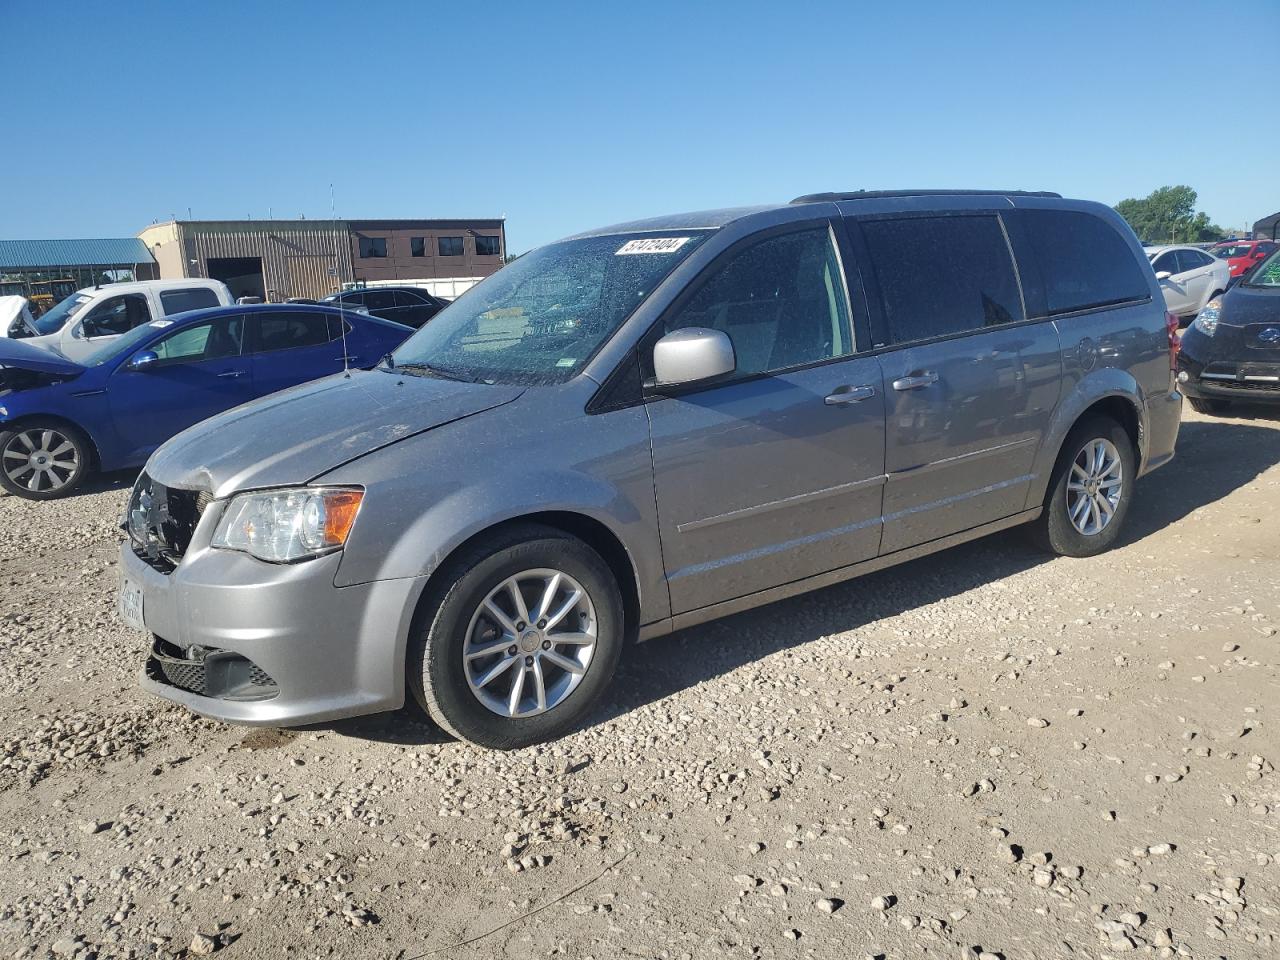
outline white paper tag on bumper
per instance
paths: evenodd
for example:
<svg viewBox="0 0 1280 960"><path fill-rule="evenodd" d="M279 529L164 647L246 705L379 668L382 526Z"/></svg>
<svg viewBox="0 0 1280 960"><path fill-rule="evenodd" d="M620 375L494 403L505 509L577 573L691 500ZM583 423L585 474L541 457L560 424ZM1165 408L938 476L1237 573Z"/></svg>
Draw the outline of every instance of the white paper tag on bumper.
<svg viewBox="0 0 1280 960"><path fill-rule="evenodd" d="M644 254L664 254L673 252L677 250L691 238L688 237L671 237L667 238L654 238L634 239L627 242L617 250L615 255Z"/></svg>

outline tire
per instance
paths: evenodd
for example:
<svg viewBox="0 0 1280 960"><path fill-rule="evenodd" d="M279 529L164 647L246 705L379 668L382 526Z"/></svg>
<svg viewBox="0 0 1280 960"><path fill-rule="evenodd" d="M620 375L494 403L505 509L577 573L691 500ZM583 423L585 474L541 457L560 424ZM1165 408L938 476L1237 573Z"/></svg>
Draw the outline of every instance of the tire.
<svg viewBox="0 0 1280 960"><path fill-rule="evenodd" d="M1221 414L1228 410L1231 404L1229 400L1213 398L1214 399L1187 397L1192 408L1196 411L1203 414Z"/></svg>
<svg viewBox="0 0 1280 960"><path fill-rule="evenodd" d="M1109 549L1119 537L1133 497L1136 468L1136 454L1130 437L1121 425L1109 417L1096 416L1076 424L1064 443L1054 469L1041 516L1033 525L1033 536L1040 546L1057 555L1071 557L1089 557ZM1106 499L1112 512L1100 526L1091 521L1105 513L1098 500L1085 489L1077 489L1076 484L1087 484L1088 480L1082 480L1078 462L1087 466L1086 450L1096 450L1100 445L1106 455L1105 466L1112 456L1118 460L1118 484L1113 484L1115 473L1105 470L1101 472L1102 485L1096 492ZM1072 519L1071 508L1080 506L1081 499L1091 500L1098 506L1090 507L1085 503L1081 527ZM1112 503L1108 491L1119 489L1118 500Z"/></svg>
<svg viewBox="0 0 1280 960"><path fill-rule="evenodd" d="M68 496L76 490L93 471L93 447L87 436L75 426L50 418L33 418L0 432L0 486L10 494L30 500L44 501Z"/></svg>
<svg viewBox="0 0 1280 960"><path fill-rule="evenodd" d="M421 608L407 668L411 692L430 718L452 736L483 747L510 750L553 739L572 731L598 702L611 680L624 642L624 611L618 585L607 563L585 543L561 531L532 523L510 527L452 559ZM514 582L531 620L523 622L510 585ZM569 607L575 589L586 597ZM573 636L573 642L553 643L557 637ZM581 673L560 666L571 661ZM579 629L564 629L574 619Z"/></svg>

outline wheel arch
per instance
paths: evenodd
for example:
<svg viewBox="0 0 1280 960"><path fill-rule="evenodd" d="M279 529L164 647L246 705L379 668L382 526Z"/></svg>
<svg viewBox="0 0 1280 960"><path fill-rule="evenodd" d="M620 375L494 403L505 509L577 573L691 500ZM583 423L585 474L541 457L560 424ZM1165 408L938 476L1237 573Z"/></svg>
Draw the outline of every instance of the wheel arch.
<svg viewBox="0 0 1280 960"><path fill-rule="evenodd" d="M1025 505L1026 510L1043 505L1055 468L1064 454L1066 441L1077 425L1092 416L1103 415L1118 422L1132 441L1140 476L1145 464L1145 443L1146 433L1143 395L1136 381L1126 372L1115 368L1100 372L1096 381L1082 380L1058 409L1037 455L1032 482Z"/></svg>
<svg viewBox="0 0 1280 960"><path fill-rule="evenodd" d="M419 609L415 615L415 629L419 628L419 614L439 596L442 577L454 558L482 541L510 528L529 524L546 527L572 536L588 545L600 555L614 576L622 597L627 642L634 641L638 633L640 617L640 599L639 574L630 553L617 534L601 521L585 514L566 510L548 510L531 512L497 521L472 534L457 544L443 556L426 579L417 602Z"/></svg>
<svg viewBox="0 0 1280 960"><path fill-rule="evenodd" d="M90 430L83 425L63 415L42 413L32 413L19 416L0 424L0 432L9 432L21 429L27 424L40 421L52 421L73 429L86 438L89 444L89 453L92 461L90 465L95 470L100 468L102 460L99 441Z"/></svg>

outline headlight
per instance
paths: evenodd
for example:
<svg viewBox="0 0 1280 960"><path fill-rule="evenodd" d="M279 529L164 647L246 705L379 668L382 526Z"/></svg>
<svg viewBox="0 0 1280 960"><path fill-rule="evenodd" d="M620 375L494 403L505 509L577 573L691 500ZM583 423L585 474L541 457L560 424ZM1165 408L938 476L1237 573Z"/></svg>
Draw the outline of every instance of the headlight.
<svg viewBox="0 0 1280 960"><path fill-rule="evenodd" d="M1216 331L1220 318L1221 300L1215 298L1207 303L1194 320L1192 326L1204 335L1212 337Z"/></svg>
<svg viewBox="0 0 1280 960"><path fill-rule="evenodd" d="M242 551L267 562L295 562L341 549L345 543L356 518L364 491L346 488L297 488L241 494L234 497L224 512L212 540L212 547Z"/></svg>

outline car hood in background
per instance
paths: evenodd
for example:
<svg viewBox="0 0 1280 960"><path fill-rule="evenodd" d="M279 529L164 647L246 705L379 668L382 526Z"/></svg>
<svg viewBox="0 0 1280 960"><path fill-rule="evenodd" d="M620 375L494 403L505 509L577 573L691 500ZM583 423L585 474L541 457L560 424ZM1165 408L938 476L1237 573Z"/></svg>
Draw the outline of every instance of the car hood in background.
<svg viewBox="0 0 1280 960"><path fill-rule="evenodd" d="M85 367L66 358L53 350L33 344L28 340L16 340L7 338L0 338L0 367L23 369L43 373L70 376L77 376L85 371Z"/></svg>
<svg viewBox="0 0 1280 960"><path fill-rule="evenodd" d="M1243 327L1255 323L1280 322L1280 288L1250 287L1244 284L1236 284L1222 297L1221 321L1226 324Z"/></svg>
<svg viewBox="0 0 1280 960"><path fill-rule="evenodd" d="M165 486L209 491L216 499L241 490L302 484L355 459L422 432L510 402L524 393L524 387L483 385L391 373L379 369L334 376L280 392L213 417L172 438L154 453L146 468L149 475Z"/></svg>

